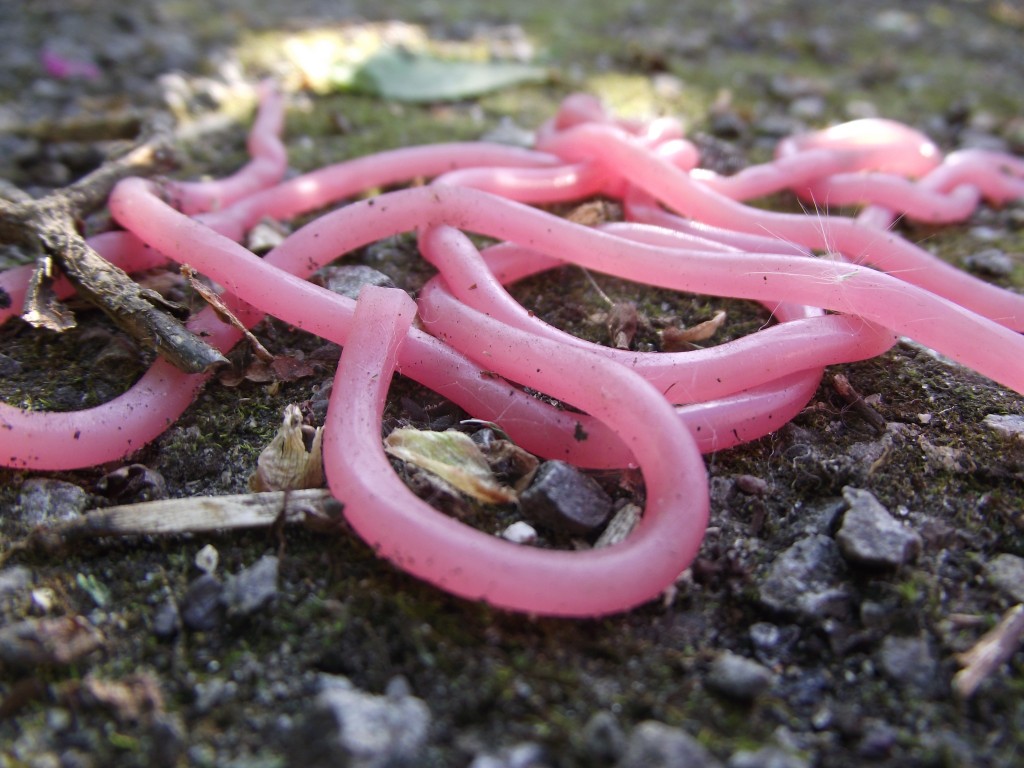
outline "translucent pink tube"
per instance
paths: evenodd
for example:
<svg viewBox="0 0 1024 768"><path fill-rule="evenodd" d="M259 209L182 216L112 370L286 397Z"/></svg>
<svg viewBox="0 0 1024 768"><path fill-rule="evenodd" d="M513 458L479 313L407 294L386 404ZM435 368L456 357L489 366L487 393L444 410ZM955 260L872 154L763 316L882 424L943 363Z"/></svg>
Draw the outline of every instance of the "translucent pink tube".
<svg viewBox="0 0 1024 768"><path fill-rule="evenodd" d="M627 279L639 275L667 287L704 294L811 305L858 316L915 339L1017 391L1024 392L1024 338L1009 329L895 277L863 267L814 258L772 254L736 254L687 252L630 242L476 190L436 185L390 193L325 214L289 237L269 258L282 266L297 259L319 266L341 252L403 231L413 224L446 224L504 240L511 240L568 261ZM251 269L225 269L221 258L204 259L201 269L245 299L294 324L315 332L326 322L280 300L278 290L258 276L254 256ZM151 245L161 251L199 235L186 220L178 227L153 227ZM115 191L110 210L122 221L130 207L138 207L133 226L146 227L143 207L151 208L155 198L141 194L119 197ZM989 343L977 344L978 338L987 338Z"/></svg>
<svg viewBox="0 0 1024 768"><path fill-rule="evenodd" d="M420 252L443 273L444 283L435 278L420 291L420 302L431 305L433 316L442 318L430 331L444 341L447 325L443 318L452 314L456 302L462 303L520 330L594 352L636 371L673 403L683 404L717 399L797 371L818 368L817 379L825 365L879 356L897 341L893 334L880 331L858 318L826 316L790 320L734 341L704 349L678 353L648 353L607 348L584 341L549 326L513 300L485 264L471 241L458 230L440 226L421 233ZM502 258L530 259L530 252L502 246ZM759 353L761 348L773 350L770 358Z"/></svg>
<svg viewBox="0 0 1024 768"><path fill-rule="evenodd" d="M188 215L219 210L253 193L272 186L281 180L287 168L287 151L280 138L284 122L284 97L271 82L263 82L259 89L260 108L248 137L247 146L251 159L247 165L228 178L199 182L169 182L166 191L177 207Z"/></svg>
<svg viewBox="0 0 1024 768"><path fill-rule="evenodd" d="M645 481L647 502L640 526L623 542L607 548L578 552L523 547L466 526L415 498L393 471L381 445L380 428L386 392L401 344L416 309L406 294L367 286L360 295L349 340L339 364L325 426L324 457L331 490L344 504L345 518L376 552L405 570L449 592L504 608L539 615L586 617L623 611L657 597L693 561L703 537L709 509L704 465L691 436L657 392L632 373L588 352L524 334L464 308L457 319L466 345L480 348L498 372L547 392L604 420L634 452Z"/></svg>
<svg viewBox="0 0 1024 768"><path fill-rule="evenodd" d="M809 247L841 252L851 261L866 261L890 273L898 273L902 279L1016 330L1024 330L1024 297L1010 293L965 274L914 245L896 236L842 217L832 216L821 220L800 215L777 213L751 208L717 193L698 182L623 133L606 125L580 125L550 138L541 148L559 155L571 163L592 157L679 213L711 224L757 234L767 234Z"/></svg>

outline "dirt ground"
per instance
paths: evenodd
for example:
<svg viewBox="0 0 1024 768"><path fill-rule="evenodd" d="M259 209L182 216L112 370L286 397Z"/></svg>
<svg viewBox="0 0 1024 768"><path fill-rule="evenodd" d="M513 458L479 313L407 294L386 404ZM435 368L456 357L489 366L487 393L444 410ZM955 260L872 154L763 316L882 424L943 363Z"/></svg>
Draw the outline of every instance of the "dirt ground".
<svg viewBox="0 0 1024 768"><path fill-rule="evenodd" d="M1018 652L967 698L953 691L959 659L1024 596L1024 442L989 428L989 415L1024 417L1024 399L909 342L880 358L831 370L809 407L788 426L754 443L707 457L713 519L699 559L670 597L620 616L594 621L533 620L450 597L380 562L354 534L294 528L92 541L62 552L15 552L0 567L0 766L270 766L335 764L342 727L326 715L325 681L350 680L349 717L395 735L390 744L349 750L349 765L484 766L1015 766L1024 762L1024 657ZM1008 1L818 3L807 0L601 3L325 2L15 0L0 4L0 177L37 197L90 171L155 115L171 115L179 129L181 178L222 175L243 163L255 81L271 74L289 85L286 139L296 173L388 147L533 129L573 90L590 90L626 116L680 115L714 167L727 171L767 158L775 141L789 131L872 114L907 121L947 148L985 145L1024 154L1024 10ZM125 462L149 469L129 492L112 487L111 466L64 473L0 470L0 548L6 553L27 534L36 519L159 493L175 498L242 493L288 402L315 409L319 390L331 378L337 350L270 320L257 333L275 353L307 361L306 371L274 381L215 381L165 434ZM300 88L296 51L316 40L335 56L396 40L447 55L513 57L550 67L552 79L450 104L397 104L366 95ZM129 387L150 361L95 312L80 307L78 328L60 336L32 330L19 320L0 327L0 398L24 407L70 410L104 401ZM897 568L878 570L823 554L802 575L804 592L823 601L800 608L772 601L773 580L799 547L831 547L851 494L845 487L870 492L917 540L917 555ZM904 226L902 232L960 267L968 257L998 251L1005 267L983 276L1018 291L1024 286L1024 205L1014 204L947 228ZM515 294L538 314L582 336L603 340L602 303L581 272L568 270L525 282ZM660 314L703 320L720 304L597 277L606 295L635 303L654 327ZM387 418L421 427L453 424L460 414L434 394L401 380L392 389ZM356 256L411 291L427 276L407 240L395 239ZM276 565L265 600L239 608L221 589ZM40 64L43 50L95 67L95 77L54 78ZM842 373L882 419L881 426L847 403L832 382ZM635 477L605 472L596 477L617 499L635 498ZM215 577L203 577L195 561L206 546L217 552ZM758 323L756 311L730 306L730 313ZM175 624L174 609L199 619Z"/></svg>

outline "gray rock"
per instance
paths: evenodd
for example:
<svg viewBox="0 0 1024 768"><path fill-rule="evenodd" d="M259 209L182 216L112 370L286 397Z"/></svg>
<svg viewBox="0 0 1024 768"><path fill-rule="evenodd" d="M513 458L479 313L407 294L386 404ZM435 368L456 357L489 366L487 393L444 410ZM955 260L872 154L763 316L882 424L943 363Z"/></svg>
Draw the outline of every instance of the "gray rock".
<svg viewBox="0 0 1024 768"><path fill-rule="evenodd" d="M850 596L848 587L844 582L845 566L835 542L825 535L815 534L797 541L774 560L760 585L759 594L762 604L772 610L816 621L831 616L843 615L847 610Z"/></svg>
<svg viewBox="0 0 1024 768"><path fill-rule="evenodd" d="M1024 602L1024 558L1012 554L1004 553L996 556L987 562L984 567L986 575L990 582L1018 602Z"/></svg>
<svg viewBox="0 0 1024 768"><path fill-rule="evenodd" d="M895 682L929 691L935 684L938 666L931 644L925 637L907 637L887 636L883 641L879 654L880 666L887 676Z"/></svg>
<svg viewBox="0 0 1024 768"><path fill-rule="evenodd" d="M278 557L271 555L265 555L253 565L228 578L222 597L229 617L242 617L254 613L276 597L279 566Z"/></svg>
<svg viewBox="0 0 1024 768"><path fill-rule="evenodd" d="M396 288L395 284L388 276L377 270L365 265L347 264L330 266L322 269L323 285L331 291L355 300L363 286L368 285L390 288Z"/></svg>
<svg viewBox="0 0 1024 768"><path fill-rule="evenodd" d="M546 768L549 764L546 759L545 751L540 745L532 742L525 742L502 750L496 754L486 753L476 756L470 765L470 768Z"/></svg>
<svg viewBox="0 0 1024 768"><path fill-rule="evenodd" d="M319 691L305 724L296 730L296 737L289 755L289 765L299 768L333 768L338 765L353 768L393 768L416 765L426 744L431 718L430 710L421 699L408 695L379 696L359 690L347 678L323 674L320 678Z"/></svg>
<svg viewBox="0 0 1024 768"><path fill-rule="evenodd" d="M963 264L968 270L994 277L1005 277L1010 275L1014 268L1014 259L1005 252L996 248L987 248L963 258Z"/></svg>
<svg viewBox="0 0 1024 768"><path fill-rule="evenodd" d="M583 747L588 756L596 762L603 764L611 762L620 758L626 750L626 735L614 714L606 710L602 710L595 713L584 726L582 734L583 738Z"/></svg>
<svg viewBox="0 0 1024 768"><path fill-rule="evenodd" d="M799 638L800 630L798 626L794 625L779 626L768 622L757 622L749 627L749 636L754 649L754 654L762 663L772 665L782 662L788 658L795 643Z"/></svg>
<svg viewBox="0 0 1024 768"><path fill-rule="evenodd" d="M1012 415L989 414L983 421L983 425L1001 434L1006 437L1019 440L1024 440L1024 416Z"/></svg>
<svg viewBox="0 0 1024 768"><path fill-rule="evenodd" d="M867 727L857 747L857 753L860 757L871 760L881 760L889 755L898 742L900 734L892 726L885 722L872 722Z"/></svg>
<svg viewBox="0 0 1024 768"><path fill-rule="evenodd" d="M593 532L607 521L612 509L612 501L596 481L565 462L557 461L547 461L540 466L531 485L520 497L520 509L524 516L553 530L582 535Z"/></svg>
<svg viewBox="0 0 1024 768"><path fill-rule="evenodd" d="M752 660L730 652L724 652L718 656L712 664L707 677L707 686L725 695L738 700L751 701L769 688L774 681L774 675L768 668Z"/></svg>
<svg viewBox="0 0 1024 768"><path fill-rule="evenodd" d="M34 581L32 571L26 567L18 565L5 568L0 571L0 600L18 597L20 593L27 593Z"/></svg>
<svg viewBox="0 0 1024 768"><path fill-rule="evenodd" d="M870 492L848 486L843 489L843 495L848 507L839 530L836 535L836 541L842 554L849 562L876 568L896 568L912 560L920 550L922 542L920 535L902 525Z"/></svg>
<svg viewBox="0 0 1024 768"><path fill-rule="evenodd" d="M684 731L656 721L645 721L638 724L629 737L625 754L617 764L617 768L719 768L722 764L716 759L698 742Z"/></svg>
<svg viewBox="0 0 1024 768"><path fill-rule="evenodd" d="M157 609L153 616L152 629L153 633L157 638L165 640L170 639L177 635L182 626L182 620L176 602L172 599L166 599Z"/></svg>
<svg viewBox="0 0 1024 768"><path fill-rule="evenodd" d="M25 481L21 488L19 498L15 508L15 518L25 525L32 527L43 524L52 524L70 520L79 516L89 505L89 494L80 487L71 483L47 478L32 478Z"/></svg>
<svg viewBox="0 0 1024 768"><path fill-rule="evenodd" d="M222 596L224 588L222 583L214 576L205 573L191 582L181 602L180 609L182 622L186 628L192 631L211 631L220 625L222 616Z"/></svg>
<svg viewBox="0 0 1024 768"><path fill-rule="evenodd" d="M809 768L809 763L805 760L782 749L775 747L764 747L755 751L742 750L734 754L728 761L728 768Z"/></svg>

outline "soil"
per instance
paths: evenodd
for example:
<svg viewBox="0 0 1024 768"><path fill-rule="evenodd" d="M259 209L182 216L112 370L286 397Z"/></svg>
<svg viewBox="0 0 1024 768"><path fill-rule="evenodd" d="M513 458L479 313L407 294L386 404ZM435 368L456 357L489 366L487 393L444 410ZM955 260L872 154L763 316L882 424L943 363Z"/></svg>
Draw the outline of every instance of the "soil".
<svg viewBox="0 0 1024 768"><path fill-rule="evenodd" d="M421 766L677 765L667 758L635 762L655 720L702 747L697 765L912 766L1016 766L1024 759L1024 657L1018 652L967 698L953 692L959 658L1022 597L992 564L1024 555L1024 441L1005 437L984 424L988 415L1024 415L1024 399L909 342L881 358L831 369L811 404L791 424L754 443L707 457L713 518L699 559L665 600L598 622L530 619L450 597L388 566L352 534L295 528L93 541L59 553L14 553L0 569L1 625L76 616L74 625L52 624L51 650L17 664L10 634L0 644L0 766L210 765L260 767L318 763L312 755L332 734L313 713L322 675L345 676L359 691L401 699L403 690L425 702L431 723L410 764ZM153 115L173 115L180 129L182 178L226 174L244 161L253 81L272 73L292 84L286 132L291 167L299 171L390 147L535 127L572 90L593 91L626 115L680 114L715 168L727 171L767 157L780 134L872 113L909 122L949 149L970 144L1024 153L1024 11L1006 1L820 3L803 0L763 2L510 3L418 2L322 2L16 0L0 5L0 176L36 196L75 180L132 137ZM288 402L314 407L338 351L269 320L257 332L273 352L312 362L306 371L274 381L215 381L164 435L126 462L149 468L143 488L175 498L242 493ZM284 41L318 36L367 46L398 38L442 52L528 57L552 68L553 80L447 105L407 105L336 91L299 91ZM106 400L129 386L149 360L96 313L76 306L79 328L57 337L14 321L0 328L0 397L18 405L67 411ZM764 598L772 567L800 541L834 541L852 487L868 491L919 539L917 555L899 567L880 570L842 561L829 576L839 597L826 610L796 610ZM1024 287L1024 206L1011 205L946 228L901 225L900 231L954 263L992 248L1008 256L1009 269L991 279L1017 291ZM214 607L204 628L165 631L167 605L202 605L196 557L205 546L217 550L219 579L248 570L269 553L280 557L275 599L230 617ZM606 304L577 270L526 281L516 295L544 317L580 335L607 343ZM77 509L112 503L108 466L62 474L0 470L0 545L6 552L30 530L23 511L31 484L58 480L81 489ZM596 277L609 298L637 303L643 337L673 318L692 323L708 319L721 304ZM395 382L388 410L390 422L443 428L459 419L451 405L406 381ZM356 257L413 291L427 274L404 239L372 247ZM757 662L769 682L746 692L721 679L729 652ZM43 48L96 66L96 78L51 78L39 65ZM881 428L840 396L831 376L842 373L884 421ZM614 498L635 499L637 480L626 473L597 476ZM730 307L740 324L760 322L755 310Z"/></svg>

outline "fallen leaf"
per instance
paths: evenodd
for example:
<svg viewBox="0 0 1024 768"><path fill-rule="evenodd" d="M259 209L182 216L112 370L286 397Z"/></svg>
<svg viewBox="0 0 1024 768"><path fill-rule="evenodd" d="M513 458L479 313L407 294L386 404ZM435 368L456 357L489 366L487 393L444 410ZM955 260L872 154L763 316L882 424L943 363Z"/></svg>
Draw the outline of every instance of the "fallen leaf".
<svg viewBox="0 0 1024 768"><path fill-rule="evenodd" d="M426 470L440 477L459 490L483 503L513 503L517 498L515 491L497 482L482 452L469 436L455 430L440 432L410 428L400 428L391 432L385 440L385 448L388 454Z"/></svg>
<svg viewBox="0 0 1024 768"><path fill-rule="evenodd" d="M718 311L712 318L689 328L666 328L662 333L662 346L664 352L686 351L692 349L693 344L708 340L720 329L727 317L726 312Z"/></svg>
<svg viewBox="0 0 1024 768"><path fill-rule="evenodd" d="M548 69L516 62L444 60L395 48L387 48L372 56L352 71L348 78L335 83L336 87L379 96L386 99L418 103L462 100L518 84L545 82L549 77Z"/></svg>

